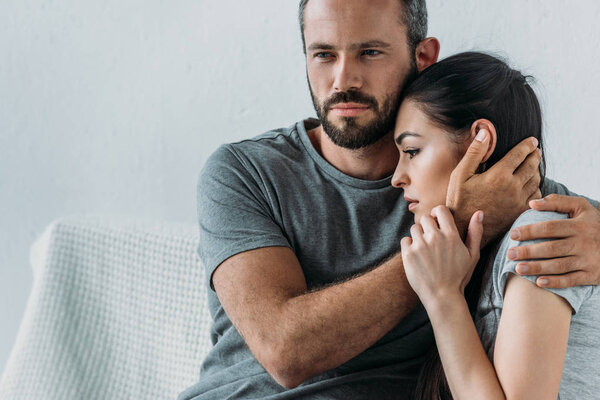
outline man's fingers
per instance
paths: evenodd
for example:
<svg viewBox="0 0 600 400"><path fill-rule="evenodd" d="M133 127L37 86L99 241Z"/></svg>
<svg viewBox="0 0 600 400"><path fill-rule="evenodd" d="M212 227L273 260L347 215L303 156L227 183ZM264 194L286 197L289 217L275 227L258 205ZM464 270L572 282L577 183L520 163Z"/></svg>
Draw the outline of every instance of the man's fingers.
<svg viewBox="0 0 600 400"><path fill-rule="evenodd" d="M591 278L588 274L583 271L578 271L570 273L563 275L557 275L541 276L537 278L536 282L537 286L545 288L566 288L570 287L586 285L586 282L590 282Z"/></svg>
<svg viewBox="0 0 600 400"><path fill-rule="evenodd" d="M572 256L559 258L538 261L527 261L518 263L516 267L516 272L520 275L559 275L571 272L576 269L576 258Z"/></svg>
<svg viewBox="0 0 600 400"><path fill-rule="evenodd" d="M474 174L481 163L487 151L489 143L490 136L487 130L484 129L480 130L475 139L471 143L465 154L453 172L454 177L461 182L465 181Z"/></svg>
<svg viewBox="0 0 600 400"><path fill-rule="evenodd" d="M483 234L483 223L484 215L483 211L476 211L471 218L468 229L466 240L466 245L472 258L479 257L481 242Z"/></svg>
<svg viewBox="0 0 600 400"><path fill-rule="evenodd" d="M541 198L542 196L542 194L538 186L537 190L530 196L527 200L528 203L532 201L533 200L537 200Z"/></svg>
<svg viewBox="0 0 600 400"><path fill-rule="evenodd" d="M572 236L576 234L576 229L577 223L570 219L565 219L563 220L558 220L546 221L524 226L521 226L512 230L510 234L511 239L521 241L540 239L545 239L564 238Z"/></svg>
<svg viewBox="0 0 600 400"><path fill-rule="evenodd" d="M508 169L513 172L522 164L529 154L536 150L539 142L536 138L531 137L524 140L517 145L513 148L500 160L489 170L498 169Z"/></svg>
<svg viewBox="0 0 600 400"><path fill-rule="evenodd" d="M528 193L529 194L533 193L537 187L539 187L540 180L539 167L541 160L541 156L538 150L533 152L529 153L522 164L518 167L514 173L514 176L520 180L525 188L529 190Z"/></svg>
<svg viewBox="0 0 600 400"><path fill-rule="evenodd" d="M572 240L568 239L562 239L560 240L547 241L528 245L514 247L508 250L507 257L511 260L519 261L521 260L542 259L546 259L571 256L574 249Z"/></svg>
<svg viewBox="0 0 600 400"><path fill-rule="evenodd" d="M585 198L552 194L542 199L531 201L529 204L531 208L540 211L554 211L569 214L571 217L579 211L580 211L589 203L584 199Z"/></svg>

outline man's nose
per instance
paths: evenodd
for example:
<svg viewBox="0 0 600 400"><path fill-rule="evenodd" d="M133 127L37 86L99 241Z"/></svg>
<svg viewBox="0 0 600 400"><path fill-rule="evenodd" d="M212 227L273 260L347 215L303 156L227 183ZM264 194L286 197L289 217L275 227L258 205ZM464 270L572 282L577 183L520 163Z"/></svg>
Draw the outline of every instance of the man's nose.
<svg viewBox="0 0 600 400"><path fill-rule="evenodd" d="M357 61L352 57L343 55L339 59L335 74L334 85L334 90L337 92L345 92L351 90L361 90L363 83L360 73L360 67Z"/></svg>

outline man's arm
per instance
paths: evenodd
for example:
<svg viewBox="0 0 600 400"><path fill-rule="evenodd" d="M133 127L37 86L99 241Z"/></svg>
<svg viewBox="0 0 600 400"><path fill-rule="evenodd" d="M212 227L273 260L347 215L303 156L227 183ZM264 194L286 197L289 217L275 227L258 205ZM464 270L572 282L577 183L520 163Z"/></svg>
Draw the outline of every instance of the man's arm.
<svg viewBox="0 0 600 400"><path fill-rule="evenodd" d="M230 258L219 266L213 276L214 287L226 313L245 340L255 357L278 383L287 388L295 387L310 377L337 367L366 350L393 328L418 303L418 299L408 284L404 272L401 255L397 255L370 271L354 278L319 290L308 292L305 277L296 256L290 249L283 247L271 247L244 252Z"/></svg>
<svg viewBox="0 0 600 400"><path fill-rule="evenodd" d="M569 214L571 219L545 222L515 229L511 234L511 238L523 241L556 237L560 240L509 249L508 257L513 260L539 259L520 264L516 271L523 275L541 275L536 282L539 286L551 288L571 287L578 285L600 285L600 211L582 198L552 195L538 201L541 194L538 188L540 180L539 174L534 173L539 164L540 154L535 150L538 142L528 138L514 148L488 171L482 174L474 174L488 147L489 135L481 142L474 140L456 169L452 173L449 185L446 204L453 212L459 232L465 232L468 217L478 209L484 210L486 217L483 245L488 243L490 239L507 230L515 219L530 206L538 211L555 211ZM516 201L517 206L511 209L506 206ZM496 190L482 193L481 187ZM525 161L521 162L528 152Z"/></svg>
<svg viewBox="0 0 600 400"><path fill-rule="evenodd" d="M400 253L378 267L352 279L309 293L303 272L294 253L282 244L264 245L257 250L244 250L221 262L212 276L212 282L225 311L257 359L274 378L285 387L294 387L310 377L339 366L369 348L401 321L419 302L406 280ZM281 235L280 229L264 211L268 207L248 193L260 193L251 176L245 177L245 169L227 149L222 150L204 170L200 180L199 209L203 260L207 266L219 259L222 248L237 248L235 238L255 238L258 232L270 242L274 236ZM513 158L516 165L524 164L523 173L513 179L514 169L511 164L504 175L517 182L515 192L524 192L520 181L534 179L539 160L527 155L536 148L531 143L518 146ZM504 186L488 188L475 185L468 189L473 198L484 198L492 204L485 204L484 210L490 209L496 197L507 194ZM516 195L509 198L497 213L507 212L520 207L521 199ZM455 217L468 221L471 215L468 208L456 208Z"/></svg>

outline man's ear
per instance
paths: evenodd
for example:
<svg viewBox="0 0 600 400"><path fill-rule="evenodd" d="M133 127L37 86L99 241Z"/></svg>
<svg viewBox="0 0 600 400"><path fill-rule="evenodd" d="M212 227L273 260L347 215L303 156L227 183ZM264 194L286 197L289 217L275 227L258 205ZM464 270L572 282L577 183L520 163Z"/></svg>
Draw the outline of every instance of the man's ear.
<svg viewBox="0 0 600 400"><path fill-rule="evenodd" d="M482 130L486 130L490 136L490 139L488 149L482 161L483 164L488 160L493 153L495 149L497 141L497 135L495 127L492 122L486 119L479 119L474 122L471 127L469 144L474 140L478 133Z"/></svg>
<svg viewBox="0 0 600 400"><path fill-rule="evenodd" d="M418 44L416 48L415 53L416 65L419 73L423 71L424 69L437 62L439 54L440 48L440 44L438 40L434 37L430 37L425 39Z"/></svg>

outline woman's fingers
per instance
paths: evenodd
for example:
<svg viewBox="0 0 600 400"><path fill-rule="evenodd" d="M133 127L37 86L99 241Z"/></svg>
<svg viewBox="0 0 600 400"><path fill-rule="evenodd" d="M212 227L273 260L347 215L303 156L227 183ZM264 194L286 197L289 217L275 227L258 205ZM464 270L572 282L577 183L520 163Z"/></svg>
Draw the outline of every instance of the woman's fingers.
<svg viewBox="0 0 600 400"><path fill-rule="evenodd" d="M410 233L412 238L412 242L416 242L423 241L423 237L424 233L422 228L420 224L414 224L410 229Z"/></svg>
<svg viewBox="0 0 600 400"><path fill-rule="evenodd" d="M458 235L458 230L455 223L454 218L449 209L443 205L432 208L431 215L436 218L441 231L447 234L454 234Z"/></svg>
<svg viewBox="0 0 600 400"><path fill-rule="evenodd" d="M401 252L404 252L409 249L412 243L412 239L409 237L403 237L401 240L400 245L401 243Z"/></svg>
<svg viewBox="0 0 600 400"><path fill-rule="evenodd" d="M434 218L428 215L423 215L420 220L420 224L422 227L425 236L429 236L433 234L437 231L439 231L439 227L438 224Z"/></svg>

